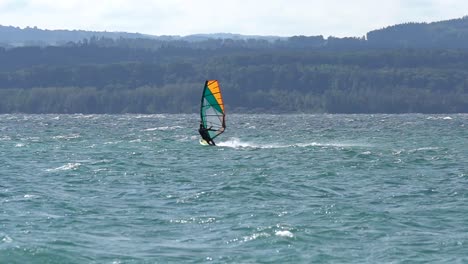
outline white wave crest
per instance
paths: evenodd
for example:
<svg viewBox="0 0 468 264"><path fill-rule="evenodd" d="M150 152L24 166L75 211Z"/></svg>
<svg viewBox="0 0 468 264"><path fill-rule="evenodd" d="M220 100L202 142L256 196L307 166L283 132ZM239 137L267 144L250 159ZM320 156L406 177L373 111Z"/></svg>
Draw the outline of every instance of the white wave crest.
<svg viewBox="0 0 468 264"><path fill-rule="evenodd" d="M68 163L64 165L56 168L50 169L46 169L47 172L62 171L72 170L76 170L81 164L82 163Z"/></svg>
<svg viewBox="0 0 468 264"><path fill-rule="evenodd" d="M438 150L440 148L438 147L420 147L422 148L411 149L407 151L410 153L424 151Z"/></svg>
<svg viewBox="0 0 468 264"><path fill-rule="evenodd" d="M12 238L7 235L6 235L2 238L2 242L6 243L10 243L14 240Z"/></svg>
<svg viewBox="0 0 468 264"><path fill-rule="evenodd" d="M221 142L216 143L217 146L234 148L238 149L241 148L272 149L283 148L298 147L302 148L307 147L334 147L338 148L357 147L369 147L369 145L352 143L317 143L319 142L301 143L287 144L275 143L265 144L257 143L242 141L238 138L230 138L229 140Z"/></svg>
<svg viewBox="0 0 468 264"><path fill-rule="evenodd" d="M226 141L216 143L217 146L235 148L264 148L265 146L253 143L241 141L240 139L236 138L232 138Z"/></svg>
<svg viewBox="0 0 468 264"><path fill-rule="evenodd" d="M22 197L26 199L32 199L40 197L39 196L31 194L26 194Z"/></svg>
<svg viewBox="0 0 468 264"><path fill-rule="evenodd" d="M259 238L263 238L268 237L271 235L265 232L260 232L262 233L255 233L249 236L244 236L242 240L244 241L242 242L246 242L258 239Z"/></svg>
<svg viewBox="0 0 468 264"><path fill-rule="evenodd" d="M82 137L78 134L71 134L69 135L60 135L52 137L54 139L63 139L67 140L79 138Z"/></svg>
<svg viewBox="0 0 468 264"><path fill-rule="evenodd" d="M446 117L440 116L435 116L437 117L431 116L430 116L425 119L430 120L452 120L453 118L449 116L444 116Z"/></svg>
<svg viewBox="0 0 468 264"><path fill-rule="evenodd" d="M91 119L97 117L97 115L89 114L90 115L80 114L76 114L72 116L72 118L77 119Z"/></svg>
<svg viewBox="0 0 468 264"><path fill-rule="evenodd" d="M145 118L154 118L158 119L163 118L167 118L167 115L163 114L139 114L135 116L131 115L130 118L140 119Z"/></svg>
<svg viewBox="0 0 468 264"><path fill-rule="evenodd" d="M178 126L161 126L163 127L148 128L143 130L146 131L162 131L173 130L182 128L184 127Z"/></svg>
<svg viewBox="0 0 468 264"><path fill-rule="evenodd" d="M290 238L294 237L293 233L287 230L283 230L279 231L276 231L275 234L277 236L286 237L290 237Z"/></svg>

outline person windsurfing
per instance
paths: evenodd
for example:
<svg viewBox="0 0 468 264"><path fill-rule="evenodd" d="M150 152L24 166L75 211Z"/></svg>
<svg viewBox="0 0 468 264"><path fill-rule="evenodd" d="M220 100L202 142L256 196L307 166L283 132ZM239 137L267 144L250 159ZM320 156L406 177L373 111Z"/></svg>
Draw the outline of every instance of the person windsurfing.
<svg viewBox="0 0 468 264"><path fill-rule="evenodd" d="M200 126L199 130L198 130L203 140L204 140L210 145L216 146L215 142L213 141L208 132L211 128L205 128L203 124L201 123L200 122Z"/></svg>

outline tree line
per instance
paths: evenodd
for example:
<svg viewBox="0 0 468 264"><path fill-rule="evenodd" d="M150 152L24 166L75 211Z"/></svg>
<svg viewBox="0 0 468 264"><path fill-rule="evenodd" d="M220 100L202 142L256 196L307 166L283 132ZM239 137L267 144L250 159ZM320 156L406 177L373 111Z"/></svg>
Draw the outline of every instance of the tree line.
<svg viewBox="0 0 468 264"><path fill-rule="evenodd" d="M239 112L318 112L341 113L404 113L411 112L434 113L468 112L468 51L461 49L377 49L355 50L317 50L298 45L292 47L246 47L225 44L225 40L219 40L210 48L195 46L186 46L182 41L152 49L118 44L99 37L91 40L59 47L26 47L0 50L0 113L22 112L27 113L162 113L197 112L204 79L218 79L221 84L227 108ZM121 43L137 41L120 39ZM298 37L295 42L307 41Z"/></svg>

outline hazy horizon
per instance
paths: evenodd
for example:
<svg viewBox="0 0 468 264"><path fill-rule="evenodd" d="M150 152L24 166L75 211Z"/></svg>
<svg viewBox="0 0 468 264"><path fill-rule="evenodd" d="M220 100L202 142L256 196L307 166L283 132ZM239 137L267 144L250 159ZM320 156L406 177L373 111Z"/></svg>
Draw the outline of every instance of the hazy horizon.
<svg viewBox="0 0 468 264"><path fill-rule="evenodd" d="M181 0L165 1L142 0L138 1L118 0L114 1L106 0L97 2L88 0L72 0L58 3L54 0L0 0L0 24L5 26L26 27L54 30L77 30L138 33L158 36L165 35L180 35L228 33L247 35L274 36L284 36L304 35L311 36L360 37L373 30L408 22L432 22L464 17L468 8L468 2L459 0L385 0L381 1L361 0L344 3L338 0L331 0L326 3L316 0L297 0L293 1L279 0L266 1L228 0L223 1L205 0L190 2Z"/></svg>

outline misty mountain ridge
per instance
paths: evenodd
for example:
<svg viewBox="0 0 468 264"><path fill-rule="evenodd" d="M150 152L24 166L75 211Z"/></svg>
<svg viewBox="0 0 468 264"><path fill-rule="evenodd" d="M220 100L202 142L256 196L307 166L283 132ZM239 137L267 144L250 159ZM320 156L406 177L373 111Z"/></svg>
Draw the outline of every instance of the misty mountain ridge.
<svg viewBox="0 0 468 264"><path fill-rule="evenodd" d="M274 36L246 35L230 33L195 34L185 36L173 35L163 35L159 36L139 33L98 31L74 30L50 30L33 27L22 28L10 26L0 26L0 46L6 47L29 46L57 46L64 45L70 42L79 42L93 38L124 39L143 39L163 41L185 41L190 43L207 41L212 39L233 40L245 41L254 39L270 42L290 40L293 44L306 47L317 47L384 48L468 48L468 15L461 18L428 23L415 23L415 22L399 24L371 31L362 37L349 37L339 38L331 36L327 38L321 36L296 36L286 37Z"/></svg>
<svg viewBox="0 0 468 264"><path fill-rule="evenodd" d="M117 39L121 38L130 39L151 39L165 41L174 41L181 40L191 42L203 41L211 39L231 39L235 40L260 39L271 41L285 38L286 37L273 36L247 35L228 33L194 34L185 36L175 35L153 35L140 33L118 32L97 31L75 30L54 30L42 29L35 27L29 27L23 28L11 26L6 26L0 25L0 45L16 47L19 46L58 46L63 45L69 42L79 42L85 39L96 38L104 38Z"/></svg>

